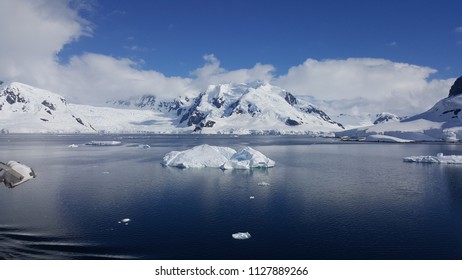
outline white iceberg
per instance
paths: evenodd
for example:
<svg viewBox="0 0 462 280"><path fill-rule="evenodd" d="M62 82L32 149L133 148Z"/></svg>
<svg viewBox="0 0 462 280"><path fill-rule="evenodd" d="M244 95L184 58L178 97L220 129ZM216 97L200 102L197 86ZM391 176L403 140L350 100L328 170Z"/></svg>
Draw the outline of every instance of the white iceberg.
<svg viewBox="0 0 462 280"><path fill-rule="evenodd" d="M196 146L188 150L182 151L173 151L166 154L163 159L162 164L166 166L170 166L182 168L193 168L210 167L219 168L230 159L232 155L236 153L235 149L224 147L212 146L205 144L204 145Z"/></svg>
<svg viewBox="0 0 462 280"><path fill-rule="evenodd" d="M232 234L232 236L235 240L236 239L242 240L251 238L251 236L249 232L240 232Z"/></svg>
<svg viewBox="0 0 462 280"><path fill-rule="evenodd" d="M71 148L76 148L79 146L76 144L72 144L67 147Z"/></svg>
<svg viewBox="0 0 462 280"><path fill-rule="evenodd" d="M275 162L264 155L258 151L255 150L250 147L245 147L245 148L236 153L231 157L229 161L228 161L221 166L222 169L241 169L262 168L267 168L275 166Z"/></svg>
<svg viewBox="0 0 462 280"><path fill-rule="evenodd" d="M173 151L166 154L163 159L162 164L166 166L170 166L182 168L198 168L209 167L225 169L240 169L263 168L273 167L276 163L274 161L268 158L261 153L249 147L246 147L238 152L231 148L227 147L212 146L205 144L204 145L196 146L188 150L182 151Z"/></svg>
<svg viewBox="0 0 462 280"><path fill-rule="evenodd" d="M446 155L446 156L442 153L438 153L437 156L412 156L403 158L403 161L406 162L427 163L431 163L450 164L462 164L462 156L460 155Z"/></svg>
<svg viewBox="0 0 462 280"><path fill-rule="evenodd" d="M150 145L146 144L142 144L138 145L138 148L143 149L149 149L152 147Z"/></svg>
<svg viewBox="0 0 462 280"><path fill-rule="evenodd" d="M270 183L265 182L263 181L264 182L259 182L257 185L259 186L266 187L270 186Z"/></svg>

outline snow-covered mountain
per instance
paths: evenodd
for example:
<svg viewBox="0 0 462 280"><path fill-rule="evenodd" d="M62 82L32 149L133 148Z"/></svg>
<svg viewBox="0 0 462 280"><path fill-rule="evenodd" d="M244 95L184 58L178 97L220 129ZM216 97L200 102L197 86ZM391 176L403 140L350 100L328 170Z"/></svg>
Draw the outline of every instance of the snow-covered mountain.
<svg viewBox="0 0 462 280"><path fill-rule="evenodd" d="M206 133L303 133L311 132L318 133L343 129L342 125L331 120L327 114L305 101L299 100L290 93L278 87L265 83L255 83L253 84L225 84L209 86L207 90L192 100L188 106L184 106L177 109L178 120L177 125L181 127L194 127L194 131L202 131Z"/></svg>
<svg viewBox="0 0 462 280"><path fill-rule="evenodd" d="M159 100L154 96L144 96L124 101L112 101L111 105L117 108L70 104L60 95L19 83L12 83L0 91L0 130L4 132L19 133L92 133L100 132L121 133L139 133L144 132L167 133L183 133L200 132L204 133L271 134L278 133L285 134L289 133L323 135L332 135L332 131L343 130L342 125L332 120L322 111L310 104L277 87L265 83L243 84L227 84L211 86L205 91L192 98L179 97L171 100Z"/></svg>
<svg viewBox="0 0 462 280"><path fill-rule="evenodd" d="M150 110L163 113L169 113L171 112L176 113L176 110L185 105L190 101L189 98L178 97L174 99L169 100L165 99L160 99L153 95L144 95L140 96L131 97L125 100L121 99L117 100L110 100L106 101L106 105L110 107L124 109L129 109Z"/></svg>
<svg viewBox="0 0 462 280"><path fill-rule="evenodd" d="M428 141L446 141L453 142L462 138L462 77L459 77L451 88L449 95L435 104L432 108L425 112L402 120L398 122L388 122L366 127L348 130L336 133L337 137L367 137L373 135L382 135L394 137L407 140Z"/></svg>
<svg viewBox="0 0 462 280"><path fill-rule="evenodd" d="M0 131L3 133L11 132L26 133L43 133L47 132L68 133L74 133L78 132L91 133L96 131L87 119L72 110L67 102L63 97L48 91L36 88L20 83L13 83L0 90Z"/></svg>

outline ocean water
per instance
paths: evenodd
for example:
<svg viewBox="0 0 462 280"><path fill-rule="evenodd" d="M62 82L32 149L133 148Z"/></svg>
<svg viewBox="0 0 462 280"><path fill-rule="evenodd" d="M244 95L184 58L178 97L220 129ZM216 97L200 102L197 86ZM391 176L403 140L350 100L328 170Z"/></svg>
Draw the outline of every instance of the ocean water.
<svg viewBox="0 0 462 280"><path fill-rule="evenodd" d="M100 136L76 135L0 135L0 161L16 160L31 166L37 174L36 178L13 189L0 186L0 259L330 259L462 259L462 166L406 163L401 158L412 155L462 154L462 146L455 144L401 144L347 143L329 139L316 139L300 136L239 136L114 135ZM182 150L204 143L238 148L248 144L276 161L276 167L266 170L180 169L160 165L162 157L171 150ZM121 146L99 147L82 145L92 140L114 140L123 142ZM231 235L237 232L249 232L252 237L247 240L234 240ZM149 144L152 149L140 149L139 144ZM78 144L78 148L69 148L69 144ZM121 219L131 219L123 224Z"/></svg>

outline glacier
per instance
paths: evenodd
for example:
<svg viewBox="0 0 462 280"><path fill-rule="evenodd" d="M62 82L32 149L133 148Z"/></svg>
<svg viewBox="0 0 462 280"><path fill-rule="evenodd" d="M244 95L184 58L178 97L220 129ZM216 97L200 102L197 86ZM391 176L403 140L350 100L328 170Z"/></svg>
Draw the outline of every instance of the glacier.
<svg viewBox="0 0 462 280"><path fill-rule="evenodd" d="M228 147L212 146L207 144L203 144L184 151L171 151L164 156L161 165L182 168L204 168L208 167L213 168L232 169L270 168L275 166L275 162L256 150L250 147L245 147L239 151L233 149Z"/></svg>

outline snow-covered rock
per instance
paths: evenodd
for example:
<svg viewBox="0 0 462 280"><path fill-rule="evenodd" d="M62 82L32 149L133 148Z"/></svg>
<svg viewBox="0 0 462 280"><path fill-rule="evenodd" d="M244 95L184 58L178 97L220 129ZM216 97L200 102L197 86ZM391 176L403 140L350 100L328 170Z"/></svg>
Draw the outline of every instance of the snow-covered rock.
<svg viewBox="0 0 462 280"><path fill-rule="evenodd" d="M462 156L460 155L448 155L446 156L442 154L444 153L438 153L437 156L412 156L403 158L403 161L406 162L427 163L433 163L452 164L462 164Z"/></svg>
<svg viewBox="0 0 462 280"><path fill-rule="evenodd" d="M183 168L203 168L208 167L226 169L241 169L264 168L274 167L275 162L259 152L249 147L244 148L238 152L232 148L226 147L212 146L205 144L183 151L173 151L166 154L163 159L162 165Z"/></svg>
<svg viewBox="0 0 462 280"><path fill-rule="evenodd" d="M386 112L382 112L384 113L378 114L377 113L376 118L373 123L374 125L382 123L391 122L399 122L402 118L394 114Z"/></svg>

